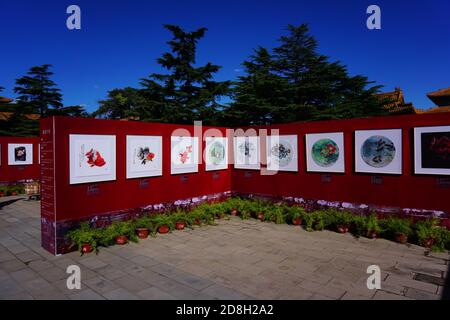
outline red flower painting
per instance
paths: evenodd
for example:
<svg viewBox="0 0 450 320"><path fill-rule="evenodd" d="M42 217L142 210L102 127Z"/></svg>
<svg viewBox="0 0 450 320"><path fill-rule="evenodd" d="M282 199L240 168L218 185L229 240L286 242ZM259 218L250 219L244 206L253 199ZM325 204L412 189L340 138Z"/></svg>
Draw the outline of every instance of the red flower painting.
<svg viewBox="0 0 450 320"><path fill-rule="evenodd" d="M85 154L85 155L87 158L87 162L90 166L91 167L98 166L96 167L101 167L105 165L107 163L101 155L100 152L96 150L91 148L92 149Z"/></svg>

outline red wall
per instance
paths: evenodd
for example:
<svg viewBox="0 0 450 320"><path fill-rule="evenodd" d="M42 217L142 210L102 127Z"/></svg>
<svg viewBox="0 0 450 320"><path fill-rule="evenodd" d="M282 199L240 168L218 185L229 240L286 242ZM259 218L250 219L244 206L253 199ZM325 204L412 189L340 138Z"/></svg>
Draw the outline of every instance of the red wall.
<svg viewBox="0 0 450 320"><path fill-rule="evenodd" d="M194 126L153 123L74 118L58 117L41 120L41 136L45 137L43 130L53 130L53 153L49 152L48 157L54 156L54 190L56 221L77 219L107 212L140 207L145 205L154 204L227 191L231 191L231 169L205 172L205 164L199 164L199 173L191 173L171 175L170 170L170 155L171 137L173 130L180 128L188 129L193 136ZM101 134L116 135L116 181L111 181L72 185L69 184L69 134ZM145 189L138 188L141 178L131 179L126 179L126 135L155 135L163 137L163 176L146 178L149 182L149 187ZM94 184L99 186L99 193L94 195L87 195L87 187ZM188 176L188 181L181 181L181 176ZM225 128L219 128L221 132L225 135ZM218 178L213 178L214 173L219 174ZM203 127L203 132L210 127ZM202 141L201 136L198 141Z"/></svg>
<svg viewBox="0 0 450 320"><path fill-rule="evenodd" d="M0 183L11 183L23 180L39 180L40 174L40 169L38 156L39 154L38 150L39 146L39 137L32 138L14 137L8 137L0 136L1 159L0 168ZM8 143L22 143L33 144L33 165L8 165Z"/></svg>
<svg viewBox="0 0 450 320"><path fill-rule="evenodd" d="M450 188L438 187L437 176L413 174L413 128L420 126L429 126L450 125L450 113L435 114L380 117L373 118L288 124L259 128L279 129L281 134L298 134L299 172L280 172L274 176L266 176L260 175L259 171L252 171L252 177L245 177L246 170L232 170L232 191L247 193L258 193L279 196L293 196L319 200L338 201L422 209L439 210L450 212ZM396 129L403 128L403 173L398 175L354 173L354 131L368 129ZM305 133L324 133L326 132L344 132L345 156L345 174L327 173L306 173ZM382 184L372 184L370 178L375 175L382 177ZM325 183L320 181L323 174L331 174L331 182ZM265 159L265 153L262 149L261 159Z"/></svg>

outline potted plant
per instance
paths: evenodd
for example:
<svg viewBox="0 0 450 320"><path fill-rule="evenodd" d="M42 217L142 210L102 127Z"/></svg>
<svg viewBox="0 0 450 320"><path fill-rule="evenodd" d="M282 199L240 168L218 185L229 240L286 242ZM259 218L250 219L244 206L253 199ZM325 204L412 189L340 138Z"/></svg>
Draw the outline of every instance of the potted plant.
<svg viewBox="0 0 450 320"><path fill-rule="evenodd" d="M416 236L419 244L425 247L426 248L432 248L434 244L436 232L435 231L439 226L439 221L436 219L426 219L428 220L423 220L416 223L414 227Z"/></svg>
<svg viewBox="0 0 450 320"><path fill-rule="evenodd" d="M352 221L352 214L347 212L335 212L331 214L334 215L333 220L334 218L334 223L338 232L344 234L348 232Z"/></svg>
<svg viewBox="0 0 450 320"><path fill-rule="evenodd" d="M302 224L302 219L305 213L305 210L302 208L304 207L296 206L290 206L292 207L287 207L286 210L287 217L291 222L292 224L297 226Z"/></svg>
<svg viewBox="0 0 450 320"><path fill-rule="evenodd" d="M172 214L172 221L176 222L175 223L175 229L178 230L182 230L185 228L186 224L186 214L179 208L178 207L174 214Z"/></svg>
<svg viewBox="0 0 450 320"><path fill-rule="evenodd" d="M409 219L405 219L390 217L387 222L387 226L389 233L394 239L395 241L403 244L407 243L408 239L408 237L411 233L411 222Z"/></svg>
<svg viewBox="0 0 450 320"><path fill-rule="evenodd" d="M140 218L135 221L135 230L137 235L139 239L144 239L148 238L148 236L151 230L153 230L153 229L150 217L146 216Z"/></svg>
<svg viewBox="0 0 450 320"><path fill-rule="evenodd" d="M133 226L133 221L122 221L118 222L118 221L114 222L106 228L105 233L106 241L110 243L114 242L115 244L120 245L124 245L130 241L137 242L137 237L135 231L134 224Z"/></svg>
<svg viewBox="0 0 450 320"><path fill-rule="evenodd" d="M371 214L371 215L367 217L365 225L366 235L368 238L372 239L376 239L379 235L381 231L381 228L378 222L378 219L376 215L375 214Z"/></svg>
<svg viewBox="0 0 450 320"><path fill-rule="evenodd" d="M166 213L162 214L158 214L152 217L152 222L156 230L161 234L165 234L169 232L174 229L174 223L172 218Z"/></svg>
<svg viewBox="0 0 450 320"><path fill-rule="evenodd" d="M98 230L90 228L88 222L81 223L79 228L69 231L67 235L68 239L74 244L76 245L81 254L89 253L93 251L97 251L97 247L99 236Z"/></svg>

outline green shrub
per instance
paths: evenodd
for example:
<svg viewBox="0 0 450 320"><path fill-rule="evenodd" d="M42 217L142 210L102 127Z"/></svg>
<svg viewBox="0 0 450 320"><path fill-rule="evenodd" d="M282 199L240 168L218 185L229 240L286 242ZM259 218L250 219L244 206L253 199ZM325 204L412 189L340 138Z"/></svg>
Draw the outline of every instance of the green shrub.
<svg viewBox="0 0 450 320"><path fill-rule="evenodd" d="M169 227L170 231L174 230L175 226L175 222L173 216L170 215L170 212L166 212L161 214L157 214L151 217L151 222L152 222L155 229L157 232L160 227L165 225Z"/></svg>
<svg viewBox="0 0 450 320"><path fill-rule="evenodd" d="M295 205L291 206L286 206L284 207L285 211L285 215L286 221L290 222L291 224L296 218L304 219L304 217L306 213L305 209L303 207Z"/></svg>
<svg viewBox="0 0 450 320"><path fill-rule="evenodd" d="M82 253L82 244L90 244L92 248L95 252L98 252L98 244L101 237L101 229L91 229L88 222L81 223L79 228L72 230L68 232L67 237L73 244L77 245L78 250Z"/></svg>
<svg viewBox="0 0 450 320"><path fill-rule="evenodd" d="M152 221L151 217L147 216L144 216L139 218L134 221L134 227L137 228L145 228L149 229L149 232L152 233L155 231Z"/></svg>
<svg viewBox="0 0 450 320"><path fill-rule="evenodd" d="M385 227L385 233L389 238L393 238L396 234L402 234L408 236L412 235L411 223L412 225L411 220L403 218L390 217L386 219L383 220L385 220L383 224Z"/></svg>

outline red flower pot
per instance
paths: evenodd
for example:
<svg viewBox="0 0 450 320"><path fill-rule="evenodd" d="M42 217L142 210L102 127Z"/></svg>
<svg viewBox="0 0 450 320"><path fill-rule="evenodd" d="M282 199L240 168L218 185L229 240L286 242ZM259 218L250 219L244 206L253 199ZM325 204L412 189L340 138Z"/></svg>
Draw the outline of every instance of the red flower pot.
<svg viewBox="0 0 450 320"><path fill-rule="evenodd" d="M183 230L185 227L185 222L183 221L177 221L175 225L175 229L179 230Z"/></svg>
<svg viewBox="0 0 450 320"><path fill-rule="evenodd" d="M146 239L148 237L149 233L149 229L147 228L136 228L136 232L140 240L141 239Z"/></svg>
<svg viewBox="0 0 450 320"><path fill-rule="evenodd" d="M238 210L237 209L233 209L230 211L230 215L233 216L237 216L238 214Z"/></svg>
<svg viewBox="0 0 450 320"><path fill-rule="evenodd" d="M367 237L371 239L376 239L378 236L376 231L371 230L367 232Z"/></svg>
<svg viewBox="0 0 450 320"><path fill-rule="evenodd" d="M3 197L5 194L2 192L0 192L0 197Z"/></svg>
<svg viewBox="0 0 450 320"><path fill-rule="evenodd" d="M158 230L159 233L162 234L168 233L170 230L170 229L167 225L163 225L159 227Z"/></svg>
<svg viewBox="0 0 450 320"><path fill-rule="evenodd" d="M432 238L428 238L423 241L423 246L426 248L430 248L432 247L434 243L434 239Z"/></svg>
<svg viewBox="0 0 450 320"><path fill-rule="evenodd" d="M127 243L128 241L128 237L123 235L119 236L118 235L115 239L115 243L118 245L123 245Z"/></svg>
<svg viewBox="0 0 450 320"><path fill-rule="evenodd" d="M86 244L82 244L81 249L82 253L89 253L93 251L93 250L92 246L88 243L84 243Z"/></svg>
<svg viewBox="0 0 450 320"><path fill-rule="evenodd" d="M408 239L407 235L401 233L397 233L396 235L395 233L395 241L400 243L403 244L407 243L407 239Z"/></svg>
<svg viewBox="0 0 450 320"><path fill-rule="evenodd" d="M348 232L349 228L347 225L341 225L337 226L337 231L340 233L344 234Z"/></svg>
<svg viewBox="0 0 450 320"><path fill-rule="evenodd" d="M198 218L197 217L194 221L194 224L197 225L201 225L201 220Z"/></svg>
<svg viewBox="0 0 450 320"><path fill-rule="evenodd" d="M302 219L300 218L295 218L295 220L294 218L292 222L293 224L294 225L301 225L302 221Z"/></svg>
<svg viewBox="0 0 450 320"><path fill-rule="evenodd" d="M260 212L262 213L258 213L257 218L258 219L261 221L264 221L265 220L264 213Z"/></svg>
<svg viewBox="0 0 450 320"><path fill-rule="evenodd" d="M17 192L12 192L11 195L13 196L17 196Z"/></svg>

